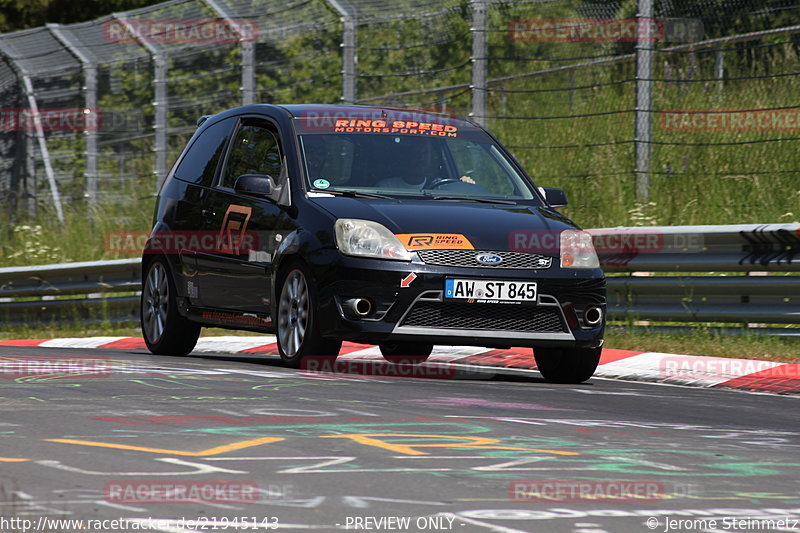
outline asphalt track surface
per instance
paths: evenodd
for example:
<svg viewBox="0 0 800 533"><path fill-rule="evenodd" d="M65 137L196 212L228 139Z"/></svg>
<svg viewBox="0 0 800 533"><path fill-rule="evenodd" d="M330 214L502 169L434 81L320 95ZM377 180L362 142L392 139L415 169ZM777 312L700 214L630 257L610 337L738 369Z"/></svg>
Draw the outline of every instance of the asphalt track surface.
<svg viewBox="0 0 800 533"><path fill-rule="evenodd" d="M0 485L0 531L228 531L307 530L618 533L656 531L800 531L800 417L797 397L594 379L582 385L546 384L536 372L430 365L410 379L386 362L351 364L344 374L286 369L273 356L224 356L157 357L143 351L2 347ZM83 524L57 523L53 520L86 520Z"/></svg>

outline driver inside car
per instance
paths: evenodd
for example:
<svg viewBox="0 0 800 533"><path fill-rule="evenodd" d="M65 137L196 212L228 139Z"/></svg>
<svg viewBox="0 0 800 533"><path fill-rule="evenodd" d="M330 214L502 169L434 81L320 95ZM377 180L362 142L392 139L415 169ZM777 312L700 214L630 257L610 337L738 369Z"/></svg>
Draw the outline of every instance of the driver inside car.
<svg viewBox="0 0 800 533"><path fill-rule="evenodd" d="M448 178L446 167L440 151L435 148L435 144L424 138L414 138L394 137L390 147L395 149L395 155L392 160L412 163L401 168L387 169L388 177L380 180L376 185L381 188L392 189L406 189L411 188L420 190L433 187L438 183ZM468 176L462 176L458 179L464 183L475 184L475 180Z"/></svg>

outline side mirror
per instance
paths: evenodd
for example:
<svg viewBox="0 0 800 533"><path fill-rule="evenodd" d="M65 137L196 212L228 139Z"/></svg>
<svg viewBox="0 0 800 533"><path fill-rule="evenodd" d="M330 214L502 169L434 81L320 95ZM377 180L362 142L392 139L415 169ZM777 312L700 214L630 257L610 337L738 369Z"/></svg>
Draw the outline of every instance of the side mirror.
<svg viewBox="0 0 800 533"><path fill-rule="evenodd" d="M234 190L239 193L254 196L269 198L273 189L275 189L275 185L271 176L263 174L245 174L239 176L234 183Z"/></svg>
<svg viewBox="0 0 800 533"><path fill-rule="evenodd" d="M539 187L539 190L545 198L546 200L552 207L557 208L563 207L567 205L567 199L566 194L563 189L555 188L543 187Z"/></svg>

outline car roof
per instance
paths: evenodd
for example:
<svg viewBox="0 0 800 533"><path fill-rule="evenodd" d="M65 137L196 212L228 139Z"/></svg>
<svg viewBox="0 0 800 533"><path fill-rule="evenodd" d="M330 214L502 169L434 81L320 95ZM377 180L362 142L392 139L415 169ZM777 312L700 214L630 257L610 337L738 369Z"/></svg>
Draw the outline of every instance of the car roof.
<svg viewBox="0 0 800 533"><path fill-rule="evenodd" d="M262 104L252 104L226 110L214 115L207 115L199 118L197 124L199 126L212 116L217 117L222 117L243 112L252 112L281 110L292 118L319 118L328 117L357 119L374 118L390 118L394 120L404 120L427 121L450 124L462 127L480 127L471 121L452 117L448 114L435 112L429 109L347 105L319 104L294 104L284 105Z"/></svg>
<svg viewBox="0 0 800 533"><path fill-rule="evenodd" d="M363 118L376 118L408 119L413 116L413 119L419 121L424 120L438 122L444 122L465 127L476 125L470 121L454 117L447 113L441 113L432 109L422 108L401 108L385 106L335 105L331 104L292 104L278 106L289 112L293 118L304 118L309 117L320 118L326 114L337 117L358 119Z"/></svg>

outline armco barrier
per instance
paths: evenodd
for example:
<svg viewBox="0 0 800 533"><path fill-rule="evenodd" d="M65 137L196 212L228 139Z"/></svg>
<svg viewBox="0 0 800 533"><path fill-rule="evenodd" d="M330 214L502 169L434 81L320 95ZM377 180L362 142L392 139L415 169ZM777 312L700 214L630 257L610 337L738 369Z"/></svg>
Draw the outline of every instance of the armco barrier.
<svg viewBox="0 0 800 533"><path fill-rule="evenodd" d="M613 319L682 322L768 323L781 324L800 323L800 276L790 274L800 272L800 224L769 224L763 225L680 226L592 229L593 239L607 277L609 317Z"/></svg>
<svg viewBox="0 0 800 533"><path fill-rule="evenodd" d="M800 260L800 224L771 224L766 225L681 226L591 229L602 266L607 274L609 318L616 320L785 324L800 323ZM4 325L109 321L118 323L138 321L138 296L131 294L140 290L140 259L117 260L22 267L0 268L0 316Z"/></svg>
<svg viewBox="0 0 800 533"><path fill-rule="evenodd" d="M89 323L106 321L119 323L139 321L139 297L131 294L141 289L141 262L139 258L114 260L19 267L0 268L0 315L3 325Z"/></svg>

